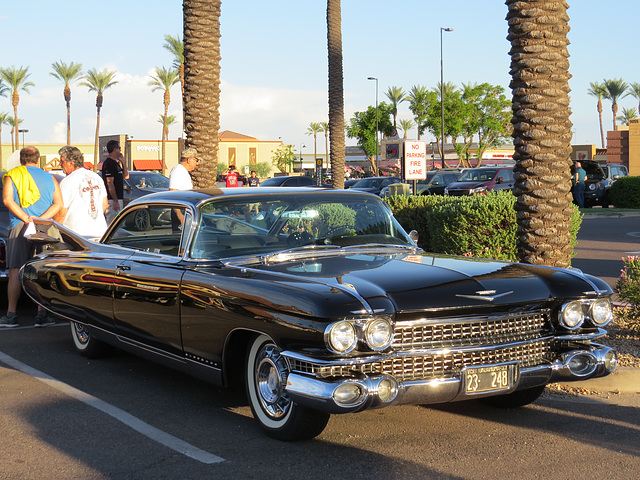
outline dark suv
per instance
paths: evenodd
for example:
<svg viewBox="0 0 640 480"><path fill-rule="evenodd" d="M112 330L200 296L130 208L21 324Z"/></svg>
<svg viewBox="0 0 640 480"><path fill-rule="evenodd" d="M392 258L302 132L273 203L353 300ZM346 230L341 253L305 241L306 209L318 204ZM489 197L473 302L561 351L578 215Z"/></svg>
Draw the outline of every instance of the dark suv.
<svg viewBox="0 0 640 480"><path fill-rule="evenodd" d="M454 182L448 185L445 189L445 195L454 196L462 196L478 194L483 196L489 191L508 190L512 190L515 184L515 180L513 172L513 167L480 167L467 170Z"/></svg>
<svg viewBox="0 0 640 480"><path fill-rule="evenodd" d="M586 173L587 177L585 182L586 186L584 196L584 203L585 207L590 207L600 205L604 208L608 208L611 203L610 194L610 187L617 179L628 176L628 170L626 166L619 164L600 164L595 161L589 160L582 160L581 164ZM572 167L572 175L576 169Z"/></svg>
<svg viewBox="0 0 640 480"><path fill-rule="evenodd" d="M463 174L459 171L433 170L427 172L427 178L424 180L418 180L417 185L417 194L422 195L431 195L435 194L440 195L444 195L445 188L457 180Z"/></svg>

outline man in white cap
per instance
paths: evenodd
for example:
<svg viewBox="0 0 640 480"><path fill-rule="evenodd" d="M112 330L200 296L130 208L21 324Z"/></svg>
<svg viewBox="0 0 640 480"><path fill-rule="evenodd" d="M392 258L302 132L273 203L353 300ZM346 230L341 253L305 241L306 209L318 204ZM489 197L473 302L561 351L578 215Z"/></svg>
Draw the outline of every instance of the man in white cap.
<svg viewBox="0 0 640 480"><path fill-rule="evenodd" d="M191 147L182 151L180 163L172 168L169 178L169 190L189 190L193 189L193 184L190 172L192 172L197 166L199 162L198 153L196 148Z"/></svg>

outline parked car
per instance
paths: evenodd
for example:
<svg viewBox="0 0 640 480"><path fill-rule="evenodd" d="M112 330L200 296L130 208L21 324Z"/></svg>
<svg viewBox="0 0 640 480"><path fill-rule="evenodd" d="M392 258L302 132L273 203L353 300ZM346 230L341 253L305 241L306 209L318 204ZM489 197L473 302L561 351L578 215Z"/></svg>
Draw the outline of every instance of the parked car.
<svg viewBox="0 0 640 480"><path fill-rule="evenodd" d="M43 238L50 248L23 266L21 279L25 292L44 308L69 320L74 348L89 358L105 354L105 344L133 352L222 386L244 383L252 413L266 434L282 440L309 439L323 431L331 413L346 413L403 404L418 405L477 399L502 407L518 407L535 401L548 383L606 376L616 367L616 352L596 342L612 319L611 288L602 280L575 270L426 253L414 244L415 234L405 233L381 198L351 190L262 187L258 189L217 189L155 193L131 202L113 222L99 243L89 241L56 224L61 240ZM129 217L149 208L164 208L179 212L184 222L178 228L157 225L149 231L131 231L127 226Z"/></svg>
<svg viewBox="0 0 640 480"><path fill-rule="evenodd" d="M301 186L310 187L308 186L315 187L316 185L316 178L308 176L277 176L261 181L260 187L303 187ZM327 186L325 183L323 186ZM332 185L328 185L329 187Z"/></svg>
<svg viewBox="0 0 640 480"><path fill-rule="evenodd" d="M424 195L444 195L445 188L454 182L458 180L462 173L461 171L447 170L432 170L427 172L427 178L424 180L417 180L417 194Z"/></svg>
<svg viewBox="0 0 640 480"><path fill-rule="evenodd" d="M362 179L358 178L349 178L351 179L346 179L344 182L344 188L346 189L350 188L360 181Z"/></svg>
<svg viewBox="0 0 640 480"><path fill-rule="evenodd" d="M402 182L402 179L398 177L383 176L381 177L371 177L363 178L350 188L358 191L380 195L383 188L387 187L392 184Z"/></svg>
<svg viewBox="0 0 640 480"><path fill-rule="evenodd" d="M124 179L123 183L124 205L128 204L131 201L147 194L163 191L168 191L169 187L169 179L159 173L151 171L129 171L129 179Z"/></svg>
<svg viewBox="0 0 640 480"><path fill-rule="evenodd" d="M513 172L513 167L480 167L467 170L454 182L448 185L444 190L445 194L450 196L483 195L489 191L512 190L515 184L515 180Z"/></svg>
<svg viewBox="0 0 640 480"><path fill-rule="evenodd" d="M581 164L586 173L587 177L585 182L584 207L590 207L600 205L604 208L608 208L611 204L610 191L611 185L619 178L629 176L627 167L621 164L604 164L602 165L595 161L589 160L581 160ZM572 166L571 173L575 173L575 166Z"/></svg>

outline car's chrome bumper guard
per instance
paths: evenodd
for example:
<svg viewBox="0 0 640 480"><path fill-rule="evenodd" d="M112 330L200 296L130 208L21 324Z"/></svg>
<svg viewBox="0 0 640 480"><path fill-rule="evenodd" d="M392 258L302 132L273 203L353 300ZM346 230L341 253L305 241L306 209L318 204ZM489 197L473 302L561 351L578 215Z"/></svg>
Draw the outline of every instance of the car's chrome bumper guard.
<svg viewBox="0 0 640 480"><path fill-rule="evenodd" d="M592 344L589 349L570 351L559 355L551 364L520 369L511 388L497 392L470 394L465 392L464 377L464 369L459 377L454 378L422 380L397 383L391 377L384 375L376 375L334 380L321 379L304 374L293 372L288 375L286 390L290 398L298 404L329 413L345 413L402 404L436 404L510 393L516 391L556 382L577 381L606 376L615 369L617 361L616 352L607 346ZM358 397L345 404L336 400L338 387L347 385L352 389L359 389L361 393ZM396 386L395 395L389 395L389 378ZM387 400L382 399L380 394L383 384ZM282 352L286 358L288 352Z"/></svg>

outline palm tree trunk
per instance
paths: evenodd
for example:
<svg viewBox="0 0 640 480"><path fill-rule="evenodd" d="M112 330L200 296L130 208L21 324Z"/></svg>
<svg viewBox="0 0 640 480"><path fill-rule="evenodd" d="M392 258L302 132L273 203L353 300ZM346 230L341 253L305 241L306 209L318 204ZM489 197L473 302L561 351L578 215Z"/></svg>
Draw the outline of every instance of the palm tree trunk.
<svg viewBox="0 0 640 480"><path fill-rule="evenodd" d="M509 33L507 38L511 41L511 86L513 93L514 156L516 181L514 191L517 198L515 206L517 217L517 249L519 260L524 263L569 267L572 248L569 229L573 208L571 204L570 179L571 128L569 102L568 25L567 4L566 0L507 0Z"/></svg>
<svg viewBox="0 0 640 480"><path fill-rule="evenodd" d="M96 127L94 143L94 156L93 171L97 171L100 160L99 153L99 137L100 115L100 107L97 107L97 114Z"/></svg>
<svg viewBox="0 0 640 480"><path fill-rule="evenodd" d="M163 120L162 139L162 174L166 176L166 169L167 171L166 162L166 150L167 128L168 105L165 101L164 110Z"/></svg>
<svg viewBox="0 0 640 480"><path fill-rule="evenodd" d="M603 127L603 120L602 118L603 108L601 99L598 99L597 110L598 108L599 120L599 124L601 137L602 147L604 150L605 146L605 139Z"/></svg>
<svg viewBox="0 0 640 480"><path fill-rule="evenodd" d="M614 132L616 130L617 122L618 105L617 102L614 101L612 104L613 122L613 128Z"/></svg>
<svg viewBox="0 0 640 480"><path fill-rule="evenodd" d="M70 115L70 102L66 102L67 114L67 145L71 145L71 135L70 130L71 132Z"/></svg>
<svg viewBox="0 0 640 480"><path fill-rule="evenodd" d="M19 130L18 109L19 97L17 93L14 92L12 101L12 105L14 110L14 125L15 145L15 149L19 149Z"/></svg>
<svg viewBox="0 0 640 480"><path fill-rule="evenodd" d="M330 136L330 157L334 188L344 188L345 152L344 100L343 83L343 65L341 23L341 5L340 0L327 0L327 28L328 50L328 83L329 89L328 96Z"/></svg>
<svg viewBox="0 0 640 480"><path fill-rule="evenodd" d="M195 186L201 188L217 186L217 169L219 134L220 80L220 16L221 0L183 0L184 26L185 88L183 97L186 138L185 147L194 147L198 150L201 160L197 169L192 173Z"/></svg>

